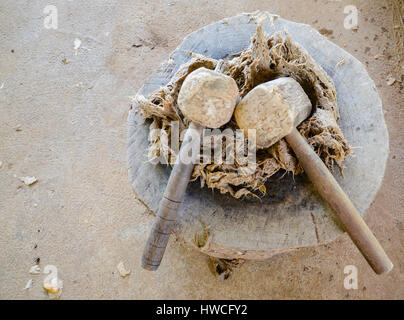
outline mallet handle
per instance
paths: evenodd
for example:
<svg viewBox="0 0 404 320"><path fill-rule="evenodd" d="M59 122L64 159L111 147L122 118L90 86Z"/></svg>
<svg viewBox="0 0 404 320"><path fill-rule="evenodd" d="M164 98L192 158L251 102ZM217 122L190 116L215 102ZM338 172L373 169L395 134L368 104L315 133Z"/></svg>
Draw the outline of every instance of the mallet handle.
<svg viewBox="0 0 404 320"><path fill-rule="evenodd" d="M175 164L173 168L156 216L153 226L145 247L142 258L142 267L147 270L154 271L159 267L162 259L172 230L177 216L178 209L181 204L194 167L195 161L189 157L190 148L192 143L195 143L195 133L200 137L203 129L203 127L192 122L189 127L186 133ZM197 154L192 155L199 158L199 141L197 147ZM184 160L186 157L187 161Z"/></svg>
<svg viewBox="0 0 404 320"><path fill-rule="evenodd" d="M328 203L338 216L344 227L357 247L373 269L377 274L388 273L393 267L393 265L378 241L364 221L357 210L337 182L323 162L308 144L306 140L299 133L295 127L292 132L285 138L294 151L305 172L320 194Z"/></svg>

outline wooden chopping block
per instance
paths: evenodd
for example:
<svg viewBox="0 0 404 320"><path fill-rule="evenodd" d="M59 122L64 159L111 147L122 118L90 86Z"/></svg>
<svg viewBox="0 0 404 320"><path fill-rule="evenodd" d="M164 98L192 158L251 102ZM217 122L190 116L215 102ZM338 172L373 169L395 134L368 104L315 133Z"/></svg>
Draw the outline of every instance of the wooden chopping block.
<svg viewBox="0 0 404 320"><path fill-rule="evenodd" d="M280 180L275 175L269 182L268 195L260 201L252 201L240 200L205 189L201 189L198 181L189 185L177 222L176 234L187 243L195 247L195 238L199 245L198 249L209 255L222 258L266 259L276 254L295 250L301 247L306 247L329 243L344 233L329 207L319 196L304 175L293 177L287 176ZM339 124L350 145L362 147L355 150L355 157L349 157L346 161L345 179L335 174L336 179L349 196L362 216L373 200L380 186L384 173L388 151L388 136L382 112L382 105L373 82L363 66L357 59L321 35L310 26L278 18L264 23L263 30L269 34L283 31L286 26L294 40L304 47L309 53L323 68L334 81L337 93L341 117ZM239 52L248 46L257 26L250 14L242 14L207 26L189 35L179 47L172 53L170 60L162 65L143 86L139 93L146 96L168 82L181 65L190 59L189 51L210 56L216 59L224 59L234 53ZM138 196L152 211L156 211L170 174L170 168L147 163L148 128L132 108L128 120L128 152L130 181ZM345 58L345 65L337 64Z"/></svg>

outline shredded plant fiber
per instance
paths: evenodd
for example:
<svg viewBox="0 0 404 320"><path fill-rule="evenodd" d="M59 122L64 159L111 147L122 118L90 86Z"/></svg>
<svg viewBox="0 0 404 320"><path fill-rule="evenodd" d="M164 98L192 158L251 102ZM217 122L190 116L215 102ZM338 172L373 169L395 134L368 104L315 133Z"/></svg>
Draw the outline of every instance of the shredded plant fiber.
<svg viewBox="0 0 404 320"><path fill-rule="evenodd" d="M313 59L306 50L296 43L286 31L284 37L279 33L269 37L262 31L262 25L259 25L249 47L240 53L233 55L233 59L222 64L220 71L234 79L238 85L240 97L244 96L257 85L281 77L292 77L300 84L312 102L313 110L312 115L298 126L298 130L330 169L337 165L342 175L344 159L351 153L351 148L337 123L339 116L335 88L333 82L324 71ZM268 178L282 169L295 175L304 172L284 138L271 147L257 151L257 167L253 174L245 175L239 174L241 163L225 164L225 148L223 148L223 164L197 164L193 170L192 180L200 179L201 187L206 186L210 188L219 190L223 194L228 193L237 198L248 196L258 197L266 194L265 184ZM137 96L136 101L144 119L151 119L150 129L161 129L160 135L150 135L149 159L160 157L162 153L163 137L170 137L172 121L180 121L180 131L188 127L189 122L182 114L177 105L178 94L185 78L193 71L201 67L214 69L218 61L202 55L191 53L192 57L188 62L182 65L167 85L153 92L147 97ZM166 162L173 164L176 155L169 145L165 153L167 157ZM227 128L238 129L233 117L232 120L221 128L223 130Z"/></svg>

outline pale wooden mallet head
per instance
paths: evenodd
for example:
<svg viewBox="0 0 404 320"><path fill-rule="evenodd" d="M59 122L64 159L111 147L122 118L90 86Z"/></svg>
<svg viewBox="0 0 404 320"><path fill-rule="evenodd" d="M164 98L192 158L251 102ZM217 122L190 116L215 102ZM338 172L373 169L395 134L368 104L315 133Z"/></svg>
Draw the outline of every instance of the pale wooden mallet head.
<svg viewBox="0 0 404 320"><path fill-rule="evenodd" d="M265 148L269 147L290 133L293 129L310 115L312 107L310 100L298 82L292 78L287 77L283 77L257 86L247 94L236 108L235 113L235 118L239 127L244 130L246 136L249 129L256 129L256 142L258 148Z"/></svg>
<svg viewBox="0 0 404 320"><path fill-rule="evenodd" d="M238 98L238 88L234 79L226 75L203 67L196 70L189 74L182 85L178 98L178 106L185 117L203 126L211 128L218 128L229 122L233 114Z"/></svg>

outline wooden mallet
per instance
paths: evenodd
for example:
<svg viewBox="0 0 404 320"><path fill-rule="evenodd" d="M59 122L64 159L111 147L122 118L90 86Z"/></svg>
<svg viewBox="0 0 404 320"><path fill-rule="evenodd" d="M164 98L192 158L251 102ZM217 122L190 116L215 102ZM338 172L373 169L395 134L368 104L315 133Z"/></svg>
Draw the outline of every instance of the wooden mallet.
<svg viewBox="0 0 404 320"><path fill-rule="evenodd" d="M305 172L320 194L328 203L339 218L352 240L373 269L378 274L389 272L394 266L381 246L352 203L322 161L296 129L298 125L310 115L312 107L310 100L298 82L291 78L280 78L262 84L256 87L247 94L237 106L235 112L235 118L240 128L247 132L248 129L256 129L256 139L257 147L266 148L284 137L293 150Z"/></svg>
<svg viewBox="0 0 404 320"><path fill-rule="evenodd" d="M146 244L142 258L142 267L153 272L159 267L165 251L175 221L194 167L195 163L199 161L200 153L200 137L204 127L218 128L230 121L239 96L237 84L234 79L218 72L221 63L219 60L215 71L204 68L199 68L188 75L181 87L178 98L178 106L185 117L192 121L185 135L175 163L173 168L156 216L153 227ZM193 155L189 156L190 150Z"/></svg>

